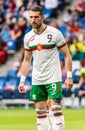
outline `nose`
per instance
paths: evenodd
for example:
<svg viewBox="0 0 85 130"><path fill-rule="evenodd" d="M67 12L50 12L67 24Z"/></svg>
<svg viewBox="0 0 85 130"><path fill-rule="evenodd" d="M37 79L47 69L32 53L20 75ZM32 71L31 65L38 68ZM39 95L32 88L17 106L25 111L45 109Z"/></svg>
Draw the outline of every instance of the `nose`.
<svg viewBox="0 0 85 130"><path fill-rule="evenodd" d="M34 21L35 23L35 17L34 17L31 19L33 23Z"/></svg>

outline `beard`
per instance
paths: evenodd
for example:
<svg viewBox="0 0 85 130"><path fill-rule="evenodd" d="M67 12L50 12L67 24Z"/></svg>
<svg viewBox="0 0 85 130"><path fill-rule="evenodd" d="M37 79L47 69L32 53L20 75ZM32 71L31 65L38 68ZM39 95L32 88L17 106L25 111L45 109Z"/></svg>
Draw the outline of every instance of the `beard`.
<svg viewBox="0 0 85 130"><path fill-rule="evenodd" d="M39 29L41 27L42 23L38 24L36 23L32 23L32 28Z"/></svg>

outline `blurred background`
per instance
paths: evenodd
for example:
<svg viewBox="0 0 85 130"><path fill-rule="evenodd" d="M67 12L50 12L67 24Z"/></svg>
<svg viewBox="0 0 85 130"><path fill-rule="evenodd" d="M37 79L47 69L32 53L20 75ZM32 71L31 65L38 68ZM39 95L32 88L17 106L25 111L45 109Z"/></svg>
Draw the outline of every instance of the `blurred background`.
<svg viewBox="0 0 85 130"><path fill-rule="evenodd" d="M31 87L32 65L31 63L31 67L30 70L27 75L25 83L26 93L21 95L18 91L18 87L21 73L20 70L23 58L23 51L24 53L23 44L23 38L25 34L31 30L31 27L29 21L29 9L35 5L39 5L43 7L44 17L45 17L44 22L47 24L59 29L63 34L67 42L72 58L72 64L73 68L72 72L73 84L73 88L68 91L64 88L64 84L63 87L63 98L62 103L63 111L65 118L65 130L81 130L79 129L85 130L85 0L0 0L0 130L23 130L23 128L26 130L36 130L36 123L35 119L36 117L36 113L34 107L34 103L29 101L29 95ZM61 52L59 52L60 61L62 72L62 76L63 84L66 78L66 71L65 67L64 58Z"/></svg>
<svg viewBox="0 0 85 130"><path fill-rule="evenodd" d="M67 91L63 85L63 96L62 107L65 108L84 108L85 106L85 0L0 0L0 108L7 108L11 106L11 107L22 106L25 108L29 108L29 106L33 106L33 103L29 101L29 95L31 87L32 65L31 67L26 78L25 85L27 92L24 94L20 94L17 89L18 87L21 73L20 72L20 68L22 63L24 50L23 47L23 38L25 34L31 30L31 27L29 21L29 12L30 8L36 5L39 5L43 7L44 16L45 16L44 22L47 24L59 29L63 34L66 40L72 57L72 61L73 69L72 74L74 85L72 89ZM61 52L59 52L60 60L62 71L62 77L63 83L64 83L66 76L66 72L65 67L64 58Z"/></svg>

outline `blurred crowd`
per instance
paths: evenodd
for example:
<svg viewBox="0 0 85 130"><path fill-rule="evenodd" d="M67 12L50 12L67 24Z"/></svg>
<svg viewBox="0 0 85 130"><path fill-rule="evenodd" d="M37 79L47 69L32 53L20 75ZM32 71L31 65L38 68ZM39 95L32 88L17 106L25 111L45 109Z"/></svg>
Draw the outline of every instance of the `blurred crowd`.
<svg viewBox="0 0 85 130"><path fill-rule="evenodd" d="M0 63L5 63L7 60L7 54L15 54L15 52L20 50L20 49L23 45L23 37L26 33L30 31L31 27L29 21L29 12L30 8L36 5L39 5L43 7L44 17L45 15L45 20L51 19L52 18L56 18L58 14L58 10L62 10L66 4L71 3L65 0L0 0Z"/></svg>
<svg viewBox="0 0 85 130"><path fill-rule="evenodd" d="M70 0L0 0L0 63L3 64L7 61L8 54L15 54L17 51L21 51L22 53L22 59L16 58L22 61L23 57L23 38L25 34L31 30L31 27L29 21L29 12L30 8L36 5L39 5L43 7L44 17L45 15L45 20L43 20L52 26L59 29L63 34L66 39L70 52L72 56L72 60L74 61L78 61L79 62L78 66L84 67L85 65L85 0L81 0L74 6L67 6L71 3ZM57 17L59 16L59 12L62 12L65 8L66 7L67 7L61 19L62 21L63 22L59 24L57 21ZM64 60L62 54L60 54L60 59L63 63L64 65ZM16 65L16 61L14 61L15 63Z"/></svg>
<svg viewBox="0 0 85 130"><path fill-rule="evenodd" d="M59 29L63 34L66 39L72 58L74 65L73 69L75 69L75 64L77 60L76 68L85 67L85 0L81 0L74 6L68 6L72 2L69 0L0 0L0 62L1 64L5 64L8 59L8 55L10 54L14 54L13 55L18 51L20 51L22 56L22 59L16 58L18 60L14 60L14 62L13 69L15 65L16 67L14 68L18 68L17 73L19 69L23 58L23 38L25 34L31 30L31 27L29 21L29 11L31 7L38 5L42 6L45 18L44 21L45 22L54 27ZM63 80L65 80L66 74L64 64L64 59L61 53L60 52L60 57L62 70L63 76ZM62 19L61 17L62 22L59 24L57 21L57 19L60 14L64 9L66 10L63 14Z"/></svg>
<svg viewBox="0 0 85 130"><path fill-rule="evenodd" d="M13 70L16 71L17 76L20 76L20 67L22 62L23 56L23 38L25 34L31 30L31 27L29 21L29 10L34 6L38 5L42 6L44 14L45 17L44 22L54 27L59 29L63 34L66 40L72 57L73 65L73 82L75 83L79 83L79 85L80 89L78 89L77 94L80 98L80 101L83 94L85 97L85 0L81 0L74 6L67 6L70 5L72 1L70 0L0 0L0 64L5 64L7 60L9 60L8 56L9 54L13 55L18 52L20 51L22 56L21 59L18 57L15 58L13 65ZM64 58L60 51L59 55L60 57L60 61L62 72L62 77L64 83L66 77L66 73L64 59ZM65 10L63 9L67 10L63 13L63 15L61 19L62 22L58 23L57 20L59 16ZM32 66L28 75L28 76L32 77L31 76ZM84 90L83 92L78 90ZM83 67L83 72L82 70ZM11 73L12 75L12 70Z"/></svg>

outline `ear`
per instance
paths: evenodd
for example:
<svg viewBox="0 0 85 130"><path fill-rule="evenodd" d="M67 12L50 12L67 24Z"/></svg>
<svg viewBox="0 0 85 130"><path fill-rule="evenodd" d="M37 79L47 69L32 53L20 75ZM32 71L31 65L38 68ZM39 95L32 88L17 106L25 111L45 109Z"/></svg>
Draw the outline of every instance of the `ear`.
<svg viewBox="0 0 85 130"><path fill-rule="evenodd" d="M42 21L45 19L44 14L42 17Z"/></svg>

